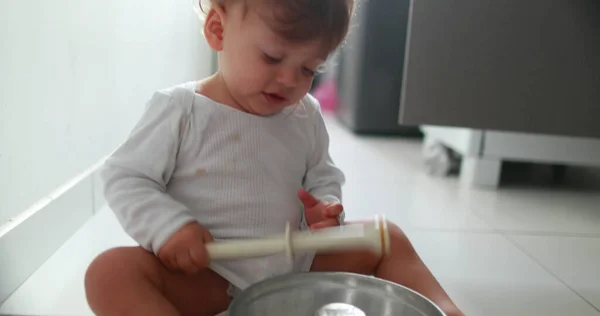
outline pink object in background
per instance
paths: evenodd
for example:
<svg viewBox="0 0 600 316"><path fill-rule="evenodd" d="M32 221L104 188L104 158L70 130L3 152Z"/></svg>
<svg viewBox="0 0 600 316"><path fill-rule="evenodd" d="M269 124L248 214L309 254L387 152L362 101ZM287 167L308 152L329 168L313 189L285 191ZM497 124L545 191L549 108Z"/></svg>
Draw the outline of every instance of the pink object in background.
<svg viewBox="0 0 600 316"><path fill-rule="evenodd" d="M335 80L329 80L322 83L317 87L314 90L312 94L319 102L322 110L325 112L332 112L336 109L338 102L338 98L337 93L336 84Z"/></svg>

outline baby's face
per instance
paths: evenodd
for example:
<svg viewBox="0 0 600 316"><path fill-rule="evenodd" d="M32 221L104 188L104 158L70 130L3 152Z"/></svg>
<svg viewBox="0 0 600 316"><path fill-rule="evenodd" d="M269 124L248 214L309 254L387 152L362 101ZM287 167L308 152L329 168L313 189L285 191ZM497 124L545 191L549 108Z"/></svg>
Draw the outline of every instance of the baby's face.
<svg viewBox="0 0 600 316"><path fill-rule="evenodd" d="M243 110L256 115L267 116L277 113L286 107L295 104L308 93L317 69L325 63L329 52L324 50L321 40L298 43L289 42L274 33L260 15L250 8L244 17L242 9L233 5L228 12L224 27L223 48L219 57L220 71L229 92L234 100Z"/></svg>

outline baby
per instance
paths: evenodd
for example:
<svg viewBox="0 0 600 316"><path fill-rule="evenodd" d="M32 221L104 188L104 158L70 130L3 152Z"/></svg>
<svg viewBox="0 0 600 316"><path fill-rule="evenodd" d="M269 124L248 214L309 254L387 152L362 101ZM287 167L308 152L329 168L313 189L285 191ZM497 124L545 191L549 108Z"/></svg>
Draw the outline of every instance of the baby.
<svg viewBox="0 0 600 316"><path fill-rule="evenodd" d="M290 264L284 254L251 259L210 262L204 245L214 240L253 238L282 234L288 221L295 230L316 229L343 224L344 214L341 202L341 187L345 179L328 154L329 140L325 124L317 101L308 94L315 75L346 36L353 9L353 0L213 0L205 16L204 35L210 47L219 53L219 69L216 74L198 82L186 83L157 92L148 102L146 111L128 138L107 161L103 171L106 199L125 230L141 246L111 249L97 257L87 270L85 283L88 302L96 315L216 315L226 310L233 297L253 283L285 273L308 271L342 271L373 275L410 287L431 299L450 315L462 315L420 259L401 230L390 222L391 254L383 258L366 251L343 251L324 254L302 253Z"/></svg>

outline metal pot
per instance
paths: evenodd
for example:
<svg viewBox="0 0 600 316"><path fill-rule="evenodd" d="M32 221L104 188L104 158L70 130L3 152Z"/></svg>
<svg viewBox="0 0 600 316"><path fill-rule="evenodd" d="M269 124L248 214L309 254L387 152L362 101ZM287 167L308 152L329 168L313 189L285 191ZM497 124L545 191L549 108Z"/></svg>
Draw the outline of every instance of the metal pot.
<svg viewBox="0 0 600 316"><path fill-rule="evenodd" d="M312 272L308 273L294 273L277 277L260 282L248 288L234 299L228 311L228 316L279 316L283 315L298 316L324 316L328 315L367 316L446 316L443 312L427 298L409 289L394 283L373 277L348 273L334 272Z"/></svg>

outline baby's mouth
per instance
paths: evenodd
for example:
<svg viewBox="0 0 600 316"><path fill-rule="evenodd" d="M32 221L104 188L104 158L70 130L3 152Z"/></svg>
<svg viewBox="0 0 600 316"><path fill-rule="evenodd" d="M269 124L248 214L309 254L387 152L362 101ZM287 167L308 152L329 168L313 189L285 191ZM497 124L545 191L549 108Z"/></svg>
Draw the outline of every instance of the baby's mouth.
<svg viewBox="0 0 600 316"><path fill-rule="evenodd" d="M281 103L286 101L286 98L280 95L275 93L271 93L263 92L263 94L269 103Z"/></svg>

